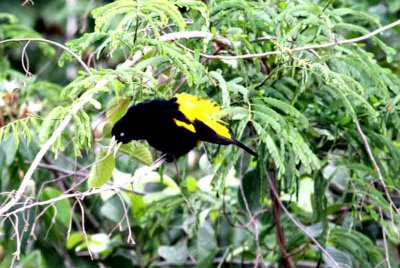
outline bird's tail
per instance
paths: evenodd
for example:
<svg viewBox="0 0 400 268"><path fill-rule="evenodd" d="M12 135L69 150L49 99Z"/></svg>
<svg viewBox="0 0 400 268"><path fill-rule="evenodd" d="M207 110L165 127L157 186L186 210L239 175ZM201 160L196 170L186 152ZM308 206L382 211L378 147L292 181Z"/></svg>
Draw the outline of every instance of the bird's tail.
<svg viewBox="0 0 400 268"><path fill-rule="evenodd" d="M242 143L235 139L231 139L235 142L232 144L236 145L244 150L255 157L256 159L258 158L258 154L253 150L248 147Z"/></svg>

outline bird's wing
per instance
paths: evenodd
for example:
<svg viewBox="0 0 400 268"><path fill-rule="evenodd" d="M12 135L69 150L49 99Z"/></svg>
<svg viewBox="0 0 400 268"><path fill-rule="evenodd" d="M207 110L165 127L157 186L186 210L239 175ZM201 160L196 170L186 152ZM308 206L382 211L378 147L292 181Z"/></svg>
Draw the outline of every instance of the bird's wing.
<svg viewBox="0 0 400 268"><path fill-rule="evenodd" d="M217 104L211 100L201 99L195 96L186 93L176 94L176 102L178 105L178 109L184 116L189 122L176 122L178 126L182 126L193 132L197 132L196 126L196 122L201 122L206 126L213 132L218 135L227 139L232 139L228 129L224 124L225 124L220 118L225 114Z"/></svg>
<svg viewBox="0 0 400 268"><path fill-rule="evenodd" d="M179 120L175 118L173 119L175 123L178 127L183 127L190 131L191 132L196 133L195 126L191 123L187 123L183 121Z"/></svg>
<svg viewBox="0 0 400 268"><path fill-rule="evenodd" d="M195 120L194 125L196 132L196 133L200 140L223 145L234 144L234 140L230 137L226 137L218 133L213 129L207 125L203 122L198 120Z"/></svg>
<svg viewBox="0 0 400 268"><path fill-rule="evenodd" d="M186 93L177 94L173 100L178 104L178 111L179 115L174 120L177 125L183 127L196 134L199 140L224 145L232 144L238 146L257 158L258 157L257 153L231 136L229 131L225 124L220 118L225 114L220 107L214 102L210 100L200 99L197 97Z"/></svg>

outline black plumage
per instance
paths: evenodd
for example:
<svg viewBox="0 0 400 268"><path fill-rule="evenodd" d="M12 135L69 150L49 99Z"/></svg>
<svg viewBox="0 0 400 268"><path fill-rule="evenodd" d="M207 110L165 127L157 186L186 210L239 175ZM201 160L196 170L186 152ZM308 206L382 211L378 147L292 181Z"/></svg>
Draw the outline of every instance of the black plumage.
<svg viewBox="0 0 400 268"><path fill-rule="evenodd" d="M208 101L200 100L195 97L188 94L179 94L170 100L160 99L155 99L137 104L130 107L127 112L112 128L112 134L118 142L127 143L133 140L146 140L151 146L167 155L168 160L174 159L186 154L197 145L200 141L204 141L218 144L227 145L232 144L237 145L256 157L256 153L223 131L225 127L218 123L220 119L208 119L210 115L207 111L209 105L213 105L213 109L208 110L220 109L215 103ZM196 110L185 108L186 103L190 107L201 108ZM197 114L198 118L194 115L187 115L192 111ZM212 122L214 129L206 124ZM185 97L189 97L189 104ZM202 117L204 112L207 117ZM182 105L182 100L186 101ZM198 106L203 105L204 107Z"/></svg>

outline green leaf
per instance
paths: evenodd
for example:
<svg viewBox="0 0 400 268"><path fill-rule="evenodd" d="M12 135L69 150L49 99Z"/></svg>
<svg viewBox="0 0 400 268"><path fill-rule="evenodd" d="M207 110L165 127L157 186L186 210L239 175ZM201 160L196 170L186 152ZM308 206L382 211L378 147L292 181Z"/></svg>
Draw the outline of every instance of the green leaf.
<svg viewBox="0 0 400 268"><path fill-rule="evenodd" d="M69 250L73 248L83 241L84 241L84 234L80 232L74 232L72 233L71 233L67 241L66 242L66 246Z"/></svg>
<svg viewBox="0 0 400 268"><path fill-rule="evenodd" d="M389 9L391 13L394 13L400 10L400 2L396 0L390 0L386 1L388 2Z"/></svg>
<svg viewBox="0 0 400 268"><path fill-rule="evenodd" d="M19 263L19 266L22 267L27 268L32 267L45 267L45 259L43 258L41 253L40 250L33 250L33 251L26 255L22 257Z"/></svg>
<svg viewBox="0 0 400 268"><path fill-rule="evenodd" d="M39 139L42 144L43 144L48 140L50 136L61 121L67 112L65 108L61 106L58 106L55 108L47 115L42 124L39 133ZM60 141L61 137L57 140ZM52 148L58 148L56 147L52 146L54 147Z"/></svg>
<svg viewBox="0 0 400 268"><path fill-rule="evenodd" d="M95 164L92 166L89 177L88 182L88 188L100 187L106 183L111 177L115 166L115 159L113 154L111 153L107 155L107 151L102 151L97 155Z"/></svg>
<svg viewBox="0 0 400 268"><path fill-rule="evenodd" d="M127 111L129 106L130 101L127 99L123 99L116 97L112 99L111 99L108 104L107 106L107 110L106 114L108 121L112 123L113 124L117 122Z"/></svg>
<svg viewBox="0 0 400 268"><path fill-rule="evenodd" d="M245 108L241 107L232 107L232 106L226 109L225 109L230 116L231 116L231 120L242 120L248 117L249 115L249 110Z"/></svg>
<svg viewBox="0 0 400 268"><path fill-rule="evenodd" d="M353 261L357 261L364 267L373 267L382 261L383 257L381 250L365 235L355 230L348 229L341 227L337 226L331 230L329 240L334 245L336 249L346 253L351 256Z"/></svg>
<svg viewBox="0 0 400 268"><path fill-rule="evenodd" d="M156 67L161 64L169 62L169 58L165 56L156 56L154 57L153 57L143 60L136 64L134 68L138 70L141 70L149 66Z"/></svg>
<svg viewBox="0 0 400 268"><path fill-rule="evenodd" d="M279 171L280 174L284 174L285 172L285 165L284 160L281 155L278 148L270 135L267 134L266 137L265 141L266 147L268 151L271 155L274 162Z"/></svg>
<svg viewBox="0 0 400 268"><path fill-rule="evenodd" d="M66 227L68 227L71 219L71 207L70 203L68 199L64 199L54 203L56 210L56 219ZM43 192L42 196L42 200L49 200L55 198L56 198L62 195L62 192L57 189L53 187L46 187ZM47 212L52 219L52 213L55 213L50 209Z"/></svg>
<svg viewBox="0 0 400 268"><path fill-rule="evenodd" d="M198 184L197 180L193 177L192 176L188 176L187 178L186 176L186 186L189 192L195 192L198 188Z"/></svg>
<svg viewBox="0 0 400 268"><path fill-rule="evenodd" d="M148 146L142 143L136 142L132 143L124 144L119 148L120 151L137 160L148 166L149 166L154 162L153 157L150 150Z"/></svg>
<svg viewBox="0 0 400 268"><path fill-rule="evenodd" d="M297 203L299 207L308 212L312 212L313 210L311 199L312 196L314 192L314 181L313 179L309 177L305 177L305 178L300 179L299 184L298 194L298 198Z"/></svg>
<svg viewBox="0 0 400 268"><path fill-rule="evenodd" d="M136 220L140 220L142 216L146 214L145 204L143 200L143 196L138 194L131 194L131 204L130 208L133 216Z"/></svg>
<svg viewBox="0 0 400 268"><path fill-rule="evenodd" d="M183 265L187 259L189 255L189 252L187 246L187 241L186 239L179 242L173 246L160 246L158 250L158 254L167 261L177 265Z"/></svg>
<svg viewBox="0 0 400 268"><path fill-rule="evenodd" d="M259 211L261 207L262 201L265 194L263 190L264 190L263 183L265 183L259 175L258 169L253 169L245 173L242 179L242 185L244 193L244 196L250 209L252 212ZM246 210L244 199L240 189L238 189L238 196L239 202L243 210Z"/></svg>
<svg viewBox="0 0 400 268"><path fill-rule="evenodd" d="M0 20L2 21L4 20L8 20L9 25L10 24L14 24L18 23L18 19L17 17L13 15L8 13L0 12Z"/></svg>
<svg viewBox="0 0 400 268"><path fill-rule="evenodd" d="M268 104L275 108L279 109L283 112L293 117L298 120L301 126L305 128L308 127L309 123L306 117L294 107L291 105L283 101L277 99L271 98L264 98L263 100Z"/></svg>
<svg viewBox="0 0 400 268"><path fill-rule="evenodd" d="M5 160L5 162L7 166L11 164L13 162L17 152L17 146L14 141L12 137L7 137L9 138L1 142L0 143L0 148L4 153L6 162Z"/></svg>
<svg viewBox="0 0 400 268"><path fill-rule="evenodd" d="M124 216L124 211L123 207L121 203L121 199L118 196L114 195L114 196L110 198L101 206L100 211L100 212L102 216L111 220L116 223L120 222L121 220Z"/></svg>
<svg viewBox="0 0 400 268"><path fill-rule="evenodd" d="M336 267L338 263L339 267L346 267L350 268L354 266L352 266L352 261L351 256L344 252L337 249L333 247L327 247L326 250L334 260L337 263L335 263L329 258L324 254L323 256L324 260L328 267Z"/></svg>
<svg viewBox="0 0 400 268"><path fill-rule="evenodd" d="M211 263L215 255L217 254L218 250L215 234L215 232L211 225L205 219L202 224L199 228L197 233L194 254L195 259L199 262L199 267L205 267L206 265Z"/></svg>
<svg viewBox="0 0 400 268"><path fill-rule="evenodd" d="M229 95L227 83L221 73L221 71L217 72L216 71L212 71L208 73L210 74L209 75L216 80L217 80L219 88L221 89L222 95L222 106L225 107L229 107L230 101L230 95Z"/></svg>
<svg viewBox="0 0 400 268"><path fill-rule="evenodd" d="M90 250L93 253L101 253L110 249L111 248L110 239L108 235L103 233L97 233L99 234L95 234L88 236L88 243L84 242L79 245L76 247L76 251L80 251L86 249Z"/></svg>

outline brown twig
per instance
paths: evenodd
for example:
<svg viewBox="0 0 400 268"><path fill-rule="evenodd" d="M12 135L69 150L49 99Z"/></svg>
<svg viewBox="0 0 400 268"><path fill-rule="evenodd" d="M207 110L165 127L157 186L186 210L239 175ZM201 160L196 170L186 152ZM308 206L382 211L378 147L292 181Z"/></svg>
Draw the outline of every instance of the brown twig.
<svg viewBox="0 0 400 268"><path fill-rule="evenodd" d="M389 256L391 256L390 255L387 242L387 236L385 228L385 226L382 226L382 232L383 240L385 255L385 260L388 268L391 268L391 264ZM383 218L382 211L382 210L380 207L379 210L381 218Z"/></svg>
<svg viewBox="0 0 400 268"><path fill-rule="evenodd" d="M279 196L274 195L272 189L271 192L273 218L275 225L276 235L278 244L281 252L283 256L284 266L285 268L289 268L293 267L291 258L286 249L285 244L285 238L282 226L281 225L280 219L281 209L279 202L278 203ZM277 186L275 174L273 172L269 172L269 176L274 189L277 189Z"/></svg>
<svg viewBox="0 0 400 268"><path fill-rule="evenodd" d="M17 42L28 42L29 45L29 42L40 42L47 43L62 49L72 55L79 63L86 72L90 75L92 75L92 74L89 68L82 60L77 54L67 47L57 42L42 38L17 38L13 39L8 39L0 41L0 45L8 43Z"/></svg>
<svg viewBox="0 0 400 268"><path fill-rule="evenodd" d="M76 197L76 200L80 207L81 211L82 228L82 232L84 236L86 245L87 246L87 250L90 256L91 260L93 260L93 255L90 249L89 244L88 238L85 227L85 211L83 207L82 203L80 199L82 198L80 197Z"/></svg>
<svg viewBox="0 0 400 268"><path fill-rule="evenodd" d="M23 47L21 54L21 64L24 71L27 76L32 76L32 73L29 71L30 67L29 57L28 56L26 50L30 42L29 40Z"/></svg>
<svg viewBox="0 0 400 268"><path fill-rule="evenodd" d="M392 209L394 209L398 215L400 215L400 211L399 210L392 199L385 182L380 168L373 154L367 138L362 129L360 124L358 120L354 121L358 132L363 142L366 151L369 157L378 176L378 179L382 185L383 190L386 196L386 197L390 204L390 210L392 213Z"/></svg>
<svg viewBox="0 0 400 268"><path fill-rule="evenodd" d="M23 195L25 191L31 180L33 174L37 167L37 166L46 153L58 138L69 123L72 120L73 114L77 113L86 103L90 101L90 100L93 95L90 90L84 93L79 101L71 108L71 112L66 116L37 154L34 160L28 170L25 174L19 187L9 202L0 207L0 215L4 214L14 206L20 199ZM68 52L74 57L75 57L89 75L91 75L91 71L80 58L79 56L67 47L63 45L53 41L45 39L39 38L19 38L17 39L9 39L0 41L0 45L5 43L26 41L31 42L43 42L48 43L63 49ZM104 80L98 83L95 88L99 86L104 87L109 81Z"/></svg>
<svg viewBox="0 0 400 268"><path fill-rule="evenodd" d="M24 0L21 4L21 6L25 6L27 4L32 4L30 5L34 6L34 1L32 0Z"/></svg>
<svg viewBox="0 0 400 268"><path fill-rule="evenodd" d="M44 208L35 218L32 224L31 231L29 235L29 236L34 238L36 240L37 237L36 236L34 233L36 225L39 220L51 206L54 210L53 218L52 219L51 224L48 230L51 228L54 223L54 220L57 213L57 209L54 204L50 204Z"/></svg>
<svg viewBox="0 0 400 268"><path fill-rule="evenodd" d="M49 164L39 163L38 166L40 168L48 169L49 170L56 171L69 176L77 175L78 176L85 177L89 175L89 173L88 172L76 171L65 169L57 166L53 164ZM32 162L27 162L30 163Z"/></svg>
<svg viewBox="0 0 400 268"><path fill-rule="evenodd" d="M356 43L361 42L381 33L385 31L400 25L400 19L392 23L377 29L369 33L356 38L340 40L336 40L332 42L321 44L313 45L309 45L292 49L284 48L280 50L270 51L261 53L238 55L234 56L212 55L201 53L199 53L200 56L210 59L230 60L247 59L254 58L267 57L272 55L291 54L298 52L314 49L323 49L330 48L335 46ZM186 47L184 48L194 53L194 51Z"/></svg>
<svg viewBox="0 0 400 268"><path fill-rule="evenodd" d="M254 231L254 238L256 245L257 249L256 254L256 261L254 264L254 268L257 268L260 263L260 259L262 260L262 264L264 261L262 256L262 252L259 239L259 228L257 223L254 218L247 200L247 198L244 191L242 178L239 187L242 198L247 212L249 217L249 224L253 225Z"/></svg>
<svg viewBox="0 0 400 268"><path fill-rule="evenodd" d="M266 172L266 177L267 175L269 185L272 193L275 197L281 208L285 213L290 220L299 228L299 230L303 232L317 247L330 261L334 266L334 267L338 268L340 267L338 263L335 260L317 240L310 234L308 232L303 225L294 218L294 217L283 204L279 198L279 196L276 189L273 184L269 174L270 173Z"/></svg>
<svg viewBox="0 0 400 268"><path fill-rule="evenodd" d="M89 172L83 172L83 170L88 169L91 165L84 167L81 166L81 169L76 171L66 169L58 167L58 166L40 163L37 167L52 170L65 174L65 176L62 176L47 182L53 182L57 180L65 178L69 176L78 176L88 178L89 174ZM145 195L145 192L123 188L121 190L125 192L131 193L139 195ZM112 183L107 181L107 185L112 185ZM73 187L75 188L78 186L76 185ZM43 188L43 184L41 188L42 189ZM66 191L64 192L68 192L70 191ZM41 192L41 191L42 190L38 191Z"/></svg>
<svg viewBox="0 0 400 268"><path fill-rule="evenodd" d="M124 216L122 219L122 220L125 218L127 226L128 232L127 243L131 244L135 244L135 242L133 238L132 233L131 227L129 219L128 208L127 208L123 199L121 195L118 191L114 190L114 191L119 198L123 207L124 212Z"/></svg>
<svg viewBox="0 0 400 268"><path fill-rule="evenodd" d="M120 189L150 172L158 168L166 160L163 158L157 161L151 166L142 171L141 173L134 176L132 176L131 180L112 185L105 185L101 187L87 190L88 191L82 192L76 191L70 194L64 193L57 197L47 200L34 202L25 206L16 209L10 212L2 214L1 216L8 217L22 211L24 211L33 207L46 205L55 203L65 199L74 198L83 198L89 196L95 195L103 192L110 191L120 190Z"/></svg>
<svg viewBox="0 0 400 268"><path fill-rule="evenodd" d="M22 237L20 236L19 229L19 220L17 215L14 215L15 221L15 223L10 217L9 219L12 225L14 230L14 234L16 238L16 250L13 254L13 257L11 267L13 267L13 262L14 264L15 260L19 260L20 256L21 248L21 243Z"/></svg>
<svg viewBox="0 0 400 268"><path fill-rule="evenodd" d="M220 264L221 262L226 263L230 268L229 264L233 265L235 268L236 266L243 267L253 267L256 262L256 260L244 260L240 258L233 258L229 260L227 260L222 257L218 257L214 259L213 258L212 263L216 264ZM296 267L301 268L315 268L318 264L315 262L301 260L296 262ZM168 261L158 261L156 262L152 262L151 265L153 267L176 267L176 264L172 262ZM189 260L184 263L184 266L198 266L199 264L197 261L193 260ZM267 263L264 263L262 267L274 268L277 266L272 264ZM327 268L329 267L325 265L321 265L318 267L323 268ZM224 267L226 266L221 266Z"/></svg>
<svg viewBox="0 0 400 268"><path fill-rule="evenodd" d="M345 193L345 188L341 185L335 182L331 181L329 185L329 189L332 193L336 195L341 196ZM375 211L378 213L380 213L379 207L375 205L373 201L365 197L364 196L363 201L367 204L373 206ZM384 211L381 211L384 219L387 219L393 221L393 220L392 216L388 213ZM349 207L348 209L350 209Z"/></svg>

